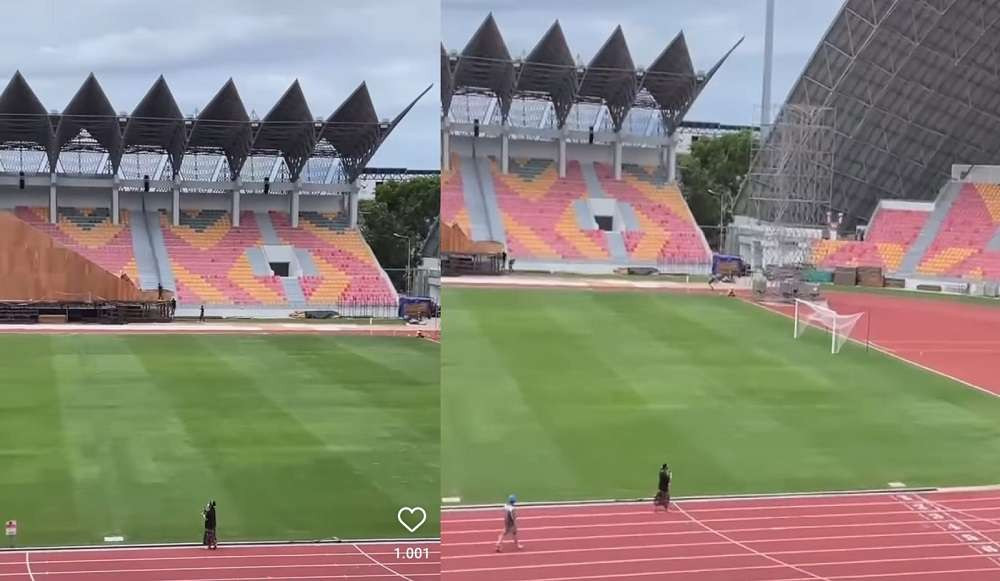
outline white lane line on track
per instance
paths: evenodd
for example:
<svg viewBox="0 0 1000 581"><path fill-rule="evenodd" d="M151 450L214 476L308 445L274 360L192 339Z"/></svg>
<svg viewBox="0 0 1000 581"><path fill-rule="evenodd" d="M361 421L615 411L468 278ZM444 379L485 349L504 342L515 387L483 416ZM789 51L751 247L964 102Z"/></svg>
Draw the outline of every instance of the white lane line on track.
<svg viewBox="0 0 1000 581"><path fill-rule="evenodd" d="M646 539L656 537L694 534L689 531L679 531L666 533L638 533L619 535L604 535L561 537L552 537L532 539L533 545L551 542L557 542L627 538L640 537ZM920 531L920 532L886 533L859 535L841 535L808 537L798 536L793 540L797 542L860 539L870 539L890 537L906 537L945 534L939 531ZM496 544L488 539L480 541L463 542L459 543L449 542L447 547L478 546L492 546ZM789 542L788 538L755 539L747 542L756 544L766 543ZM666 546L680 547L719 544L723 543L672 543ZM993 533L1000 533L1000 529L982 529L986 532ZM706 531L702 531L701 534L711 534ZM770 529L756 529L760 530L772 530Z"/></svg>
<svg viewBox="0 0 1000 581"><path fill-rule="evenodd" d="M405 579L408 581L414 581L410 578L400 573L389 567L380 561L377 560L364 551L360 546L354 545L355 548L363 555L373 563L400 578Z"/></svg>
<svg viewBox="0 0 1000 581"><path fill-rule="evenodd" d="M552 550L531 550L531 555L541 555L575 553L671 549L682 549L691 547L726 546L732 544L727 541L716 542L648 545L630 545L576 548ZM771 555L792 555L826 553L836 553L866 551L886 551L937 548L953 548L957 545L953 542L941 543L864 547L816 548L776 551L765 551ZM671 557L663 557L664 560L680 560L747 556L747 553L731 554L687 555ZM463 555L448 555L445 560L452 561L463 559L481 559L483 554L477 553ZM801 539L782 539L787 542L797 542ZM747 544L755 544L760 541L746 541ZM532 540L532 547L541 540ZM490 543L479 543L485 545Z"/></svg>
<svg viewBox="0 0 1000 581"><path fill-rule="evenodd" d="M961 511L953 511L942 505L918 495L917 498L926 503L960 526L964 526L969 532L985 542L973 543L958 535L954 535L965 544L970 545L981 555L987 558L1000 568L1000 555L997 554L998 548L996 541L982 531L955 516L956 514L975 521L977 517L971 515L965 514Z"/></svg>
<svg viewBox="0 0 1000 581"><path fill-rule="evenodd" d="M830 513L746 516L722 517L711 519L700 519L705 522L737 522L788 519L826 518L882 516L912 514L904 506L898 510ZM555 519L594 519L608 517L631 516L642 515L640 511L596 513L587 513L568 515L531 515L526 510L526 514L519 516L519 520L527 522ZM446 521L449 525L467 523L492 523L497 520L493 518L461 519L450 519ZM970 508L968 512L1000 509L1000 507L984 507L982 508ZM708 511L688 511L694 514L701 514ZM785 509L790 507L772 507L770 510ZM563 526L580 526L578 525L567 524ZM896 506L900 506L898 502L892 504ZM890 503L878 503L879 506ZM873 502L872 506L876 506Z"/></svg>
<svg viewBox="0 0 1000 581"><path fill-rule="evenodd" d="M348 544L343 552L326 552L287 554L231 554L223 555L215 554L210 556L202 555L159 557L128 557L124 558L112 557L84 559L58 559L46 558L39 559L36 555L35 564L59 564L109 562L181 561L190 560L197 560L203 562L207 559L215 560L232 559L250 560L255 559L290 559L332 557L341 557L355 554ZM383 552L367 551L371 556L392 556L395 552ZM434 559L427 559L423 562L434 562ZM432 551L430 555L437 555L438 551Z"/></svg>
<svg viewBox="0 0 1000 581"><path fill-rule="evenodd" d="M257 548L271 548L282 549L302 547L343 547L348 548L353 544L359 544L365 546L424 545L440 545L440 538L425 538L423 539L343 539L339 541L312 541L232 542L220 543L220 547L225 547L227 551ZM123 551L167 551L190 550L204 551L202 543L161 543L159 544L135 544L120 546L88 545L21 547L14 551L0 548L0 555L9 552L31 551L37 554L45 552L54 553L114 552Z"/></svg>
<svg viewBox="0 0 1000 581"><path fill-rule="evenodd" d="M846 495L842 492L779 496L699 498L678 498L677 502L684 502L692 514L731 511L771 511L780 509L895 506L899 504L893 497L902 494L921 494L916 491L880 491ZM551 504L543 503L521 506L521 518L576 517L605 513L582 513L561 515L557 513L568 508L597 508L616 507L630 510L631 515L647 513L651 500L639 502L627 501L588 502ZM947 499L949 503L997 502L995 506L977 508L973 510L1000 510L1000 496L971 495L967 493L998 491L998 485L955 487L934 489L933 493L938 495L959 493L967 496L963 498ZM494 515L501 505L480 508L442 507L442 522L451 523L473 521L495 521L495 516L479 518L461 518L467 515ZM884 497L885 501L855 502L808 503L809 500L824 500L832 498L850 499L854 497L869 498ZM805 503L784 505L764 504L773 500L785 500L800 499ZM733 506L702 507L692 508L692 503L703 504L713 501ZM526 516L541 511L553 511L550 515ZM756 504L753 506L737 506L742 502Z"/></svg>
<svg viewBox="0 0 1000 581"><path fill-rule="evenodd" d="M758 551L738 541L702 522L697 520L684 510L679 504L675 504L675 508L683 515L691 521L722 538L729 541L738 546L757 555L808 576L813 579L825 580L826 578L812 573L806 570L787 563L779 559Z"/></svg>
<svg viewBox="0 0 1000 581"><path fill-rule="evenodd" d="M35 581L35 579L31 569L30 558L30 553L26 551L25 554L25 564L26 568L30 581Z"/></svg>
<svg viewBox="0 0 1000 581"><path fill-rule="evenodd" d="M926 520L918 518L914 520L892 522L835 524L800 525L772 526L736 529L732 529L732 532L756 532L778 530L834 529L857 527L898 526L908 526L926 523ZM636 522L597 524L585 524L562 526L534 526L531 530L554 530L577 529L612 528L644 526L651 526L659 524L651 521L634 521ZM478 529L462 531L445 532L445 536L449 539L459 535L482 534L495 531L495 529ZM690 531L675 531L660 534L683 534ZM450 545L450 540L445 542Z"/></svg>
<svg viewBox="0 0 1000 581"><path fill-rule="evenodd" d="M287 564L269 565L242 565L187 567L127 569L111 569L68 571L38 572L38 575L52 576L72 574L89 574L150 573L164 573L186 571L234 571L289 568L302 569L326 567L349 567L372 566L366 563L320 563L318 564L299 564L291 565ZM397 577L407 578L387 567L371 557L367 557L374 563L393 573ZM6 577L19 576L23 577L24 573L0 573L0 577ZM436 562L414 561L414 565L419 564L436 565ZM367 555L359 548L362 554Z"/></svg>
<svg viewBox="0 0 1000 581"><path fill-rule="evenodd" d="M443 569L442 572L457 573L472 573L492 571L535 570L550 568L563 568L568 566L585 567L604 565L617 565L633 563L657 563L671 561L701 559L709 561L726 558L751 558L762 557L776 563L772 565L748 565L735 568L736 570L751 569L765 569L774 568L791 569L802 574L813 575L810 579L827 581L840 576L834 575L829 577L815 575L801 567L853 567L859 565L876 565L894 563L911 563L933 561L981 560L982 555L974 554L886 558L882 559L871 559L820 561L804 563L799 566L787 563L763 553L743 553L694 556L641 558L610 560L531 564L500 567L487 567L463 569ZM697 569L693 570L671 570L665 572L673 575L713 570L715 569ZM730 570L734 568L719 568L719 570Z"/></svg>

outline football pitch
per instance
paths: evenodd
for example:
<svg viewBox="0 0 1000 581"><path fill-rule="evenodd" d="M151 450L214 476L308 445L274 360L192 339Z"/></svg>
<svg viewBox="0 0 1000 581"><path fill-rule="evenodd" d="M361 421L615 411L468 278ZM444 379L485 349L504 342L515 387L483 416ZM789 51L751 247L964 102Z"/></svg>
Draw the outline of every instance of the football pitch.
<svg viewBox="0 0 1000 581"><path fill-rule="evenodd" d="M201 507L211 499L218 501L219 540L303 540L325 538L404 538L410 536L395 520L400 506L422 506L428 510L428 521L414 536L438 536L439 489L439 345L410 338L291 335L0 335L0 520L18 520L18 546L102 543L105 536L124 536L127 543L201 541Z"/></svg>
<svg viewBox="0 0 1000 581"><path fill-rule="evenodd" d="M829 353L829 336L815 332L793 341L791 320L731 297L656 293L447 288L443 301L446 340L442 356L442 495L461 498L462 503L496 503L514 492L524 501L652 497L660 464L668 461L674 473L673 493L677 496L886 488L892 481L911 486L975 485L1000 483L1000 470L990 459L1000 456L1000 399L849 342L837 356Z"/></svg>

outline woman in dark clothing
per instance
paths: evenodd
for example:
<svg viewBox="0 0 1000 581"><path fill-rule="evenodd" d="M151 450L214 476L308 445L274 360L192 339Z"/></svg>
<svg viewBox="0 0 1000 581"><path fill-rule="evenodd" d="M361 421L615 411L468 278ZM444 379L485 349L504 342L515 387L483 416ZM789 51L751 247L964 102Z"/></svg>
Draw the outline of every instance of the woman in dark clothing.
<svg viewBox="0 0 1000 581"><path fill-rule="evenodd" d="M216 504L213 499L202 512L204 520L204 526L205 530L203 538L203 543L208 549L213 550L217 549L216 527L217 527L216 510Z"/></svg>
<svg viewBox="0 0 1000 581"><path fill-rule="evenodd" d="M667 464L663 464L659 472L658 483L658 491L654 501L654 512L657 506L661 506L667 511L669 510L670 494L670 485L672 477L669 468Z"/></svg>

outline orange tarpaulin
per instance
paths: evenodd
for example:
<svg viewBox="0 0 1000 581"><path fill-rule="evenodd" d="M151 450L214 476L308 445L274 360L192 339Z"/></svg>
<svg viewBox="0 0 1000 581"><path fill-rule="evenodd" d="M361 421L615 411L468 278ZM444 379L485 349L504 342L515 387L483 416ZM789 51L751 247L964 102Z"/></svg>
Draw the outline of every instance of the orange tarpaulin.
<svg viewBox="0 0 1000 581"><path fill-rule="evenodd" d="M157 291L142 291L124 275L120 276L107 271L81 255L61 245L45 233L34 228L8 212L0 212L0 300L13 301L80 302L111 301L157 301Z"/></svg>
<svg viewBox="0 0 1000 581"><path fill-rule="evenodd" d="M441 230L440 253L463 254L499 254L505 251L502 243L491 241L472 241L457 224L443 226Z"/></svg>

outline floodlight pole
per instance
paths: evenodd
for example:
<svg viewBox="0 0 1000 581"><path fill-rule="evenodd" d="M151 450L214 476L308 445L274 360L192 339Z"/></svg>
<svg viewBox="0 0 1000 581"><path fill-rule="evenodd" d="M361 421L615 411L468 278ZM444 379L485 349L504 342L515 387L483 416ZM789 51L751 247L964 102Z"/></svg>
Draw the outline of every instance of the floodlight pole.
<svg viewBox="0 0 1000 581"><path fill-rule="evenodd" d="M411 249L411 236L404 236L394 232L392 235L397 238L406 240L407 244L407 260L405 278L406 276L406 291L408 296L412 293L411 266L411 258L412 254Z"/></svg>
<svg viewBox="0 0 1000 581"><path fill-rule="evenodd" d="M772 77L775 0L766 0L765 40L762 103L761 128L761 139L766 139L771 125L771 99Z"/></svg>

